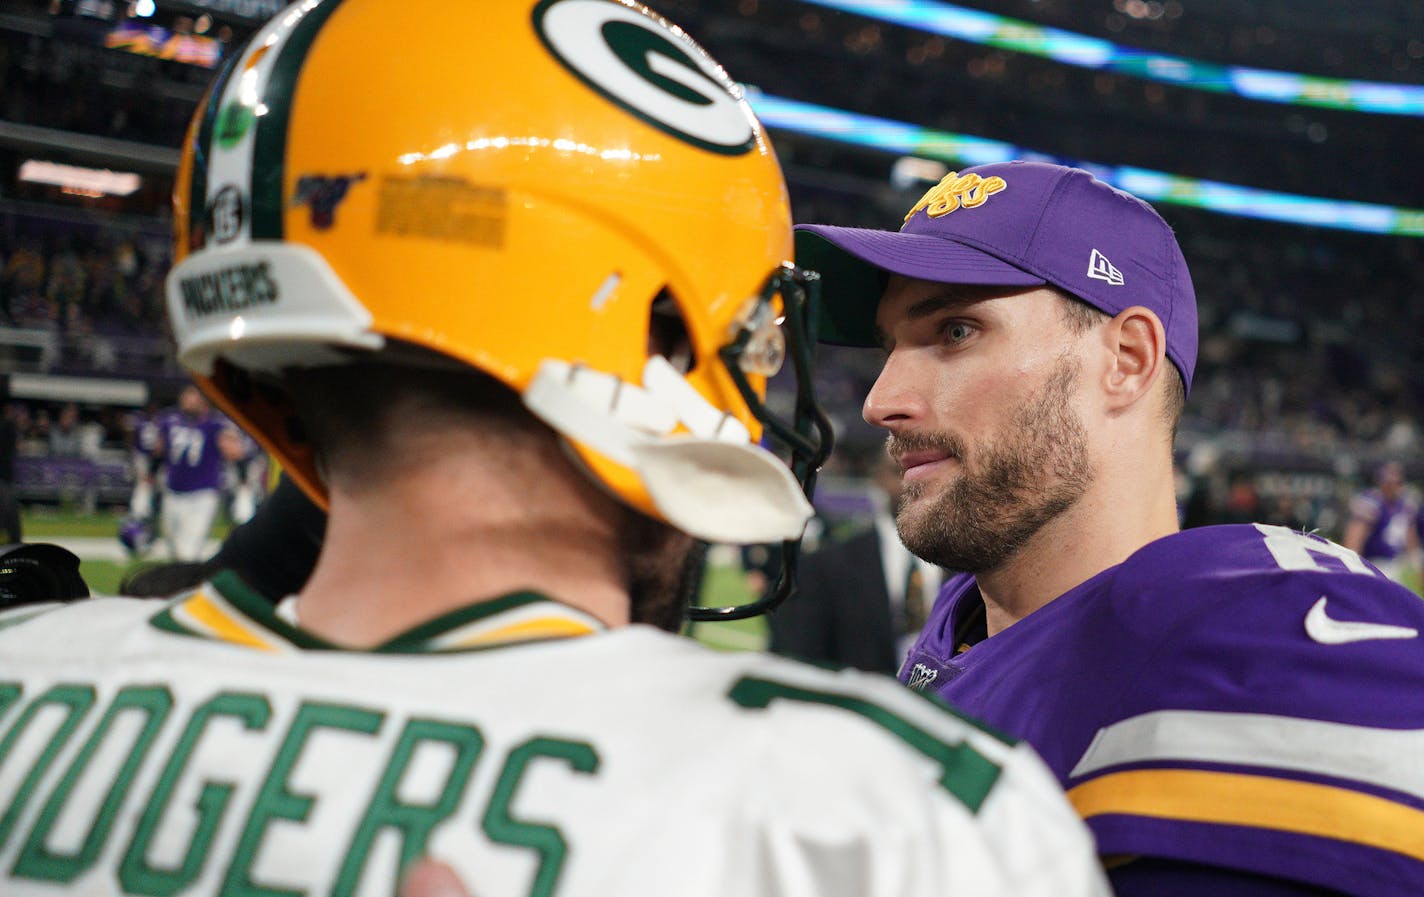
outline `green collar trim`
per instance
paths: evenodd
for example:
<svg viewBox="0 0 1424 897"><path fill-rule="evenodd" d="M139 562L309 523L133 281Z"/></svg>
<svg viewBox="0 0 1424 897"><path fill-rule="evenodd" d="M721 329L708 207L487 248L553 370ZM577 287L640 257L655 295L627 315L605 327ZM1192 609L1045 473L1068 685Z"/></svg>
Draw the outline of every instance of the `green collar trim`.
<svg viewBox="0 0 1424 897"><path fill-rule="evenodd" d="M231 571L221 571L206 586L171 600L149 620L154 627L167 632L272 651L297 650L387 654L462 653L562 639L604 631L606 627L594 617L532 591L520 591L451 611L413 627L376 646L362 650L340 646L292 624L278 615L274 606ZM190 610L204 610L201 620Z"/></svg>

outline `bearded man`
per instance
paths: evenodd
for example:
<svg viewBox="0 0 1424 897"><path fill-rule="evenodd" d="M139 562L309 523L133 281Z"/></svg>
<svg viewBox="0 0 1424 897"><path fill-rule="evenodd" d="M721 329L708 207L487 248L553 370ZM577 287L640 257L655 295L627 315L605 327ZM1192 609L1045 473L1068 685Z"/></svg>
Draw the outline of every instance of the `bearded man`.
<svg viewBox="0 0 1424 897"><path fill-rule="evenodd" d="M808 225L798 235L798 260L825 277L823 340L884 347L884 367L863 405L866 420L888 431L888 451L903 469L904 495L896 523L905 544L926 560L963 572L948 579L900 677L1035 745L1094 832L1119 896L1417 894L1424 879L1424 781L1416 759L1424 753L1424 605L1352 551L1312 535L1260 523L1178 531L1171 448L1197 355L1197 310L1187 265L1171 230L1150 206L1081 170L1040 163L998 163L950 174L911 209L899 233Z"/></svg>

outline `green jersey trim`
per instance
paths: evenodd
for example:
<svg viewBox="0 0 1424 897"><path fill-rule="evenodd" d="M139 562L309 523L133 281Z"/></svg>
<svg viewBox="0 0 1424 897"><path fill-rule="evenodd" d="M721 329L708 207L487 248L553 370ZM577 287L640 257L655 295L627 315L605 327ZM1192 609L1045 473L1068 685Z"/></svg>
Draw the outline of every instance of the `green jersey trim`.
<svg viewBox="0 0 1424 897"><path fill-rule="evenodd" d="M977 813L993 789L1002 772L1001 766L978 751L966 741L953 742L945 741L885 707L864 697L801 687L787 683L747 676L737 681L728 694L731 700L745 708L764 711L776 699L830 706L854 713L877 725L939 765L941 772L940 785L972 813Z"/></svg>
<svg viewBox="0 0 1424 897"><path fill-rule="evenodd" d="M606 628L596 618L531 591L516 592L439 615L369 649L352 649L332 643L283 619L268 600L253 590L232 571L223 571L200 589L174 599L149 620L154 627L167 632L229 643L252 649L274 652L298 650L388 654L422 654L478 651L593 634Z"/></svg>

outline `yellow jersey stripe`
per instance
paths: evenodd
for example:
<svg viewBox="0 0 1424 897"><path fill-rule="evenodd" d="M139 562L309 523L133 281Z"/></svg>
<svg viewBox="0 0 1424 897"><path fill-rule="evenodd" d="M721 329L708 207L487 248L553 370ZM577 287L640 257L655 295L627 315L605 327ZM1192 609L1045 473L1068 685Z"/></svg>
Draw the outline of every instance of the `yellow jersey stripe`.
<svg viewBox="0 0 1424 897"><path fill-rule="evenodd" d="M1340 787L1272 777L1207 771L1150 769L1109 774L1069 789L1069 800L1085 820L1105 813L1253 827L1324 837L1394 852L1424 862L1424 812L1386 799Z"/></svg>
<svg viewBox="0 0 1424 897"><path fill-rule="evenodd" d="M463 648L534 639L572 637L593 634L596 630L585 623L560 617L542 617L488 630L448 644L440 644L442 648L458 647Z"/></svg>
<svg viewBox="0 0 1424 897"><path fill-rule="evenodd" d="M226 613L206 594L199 592L181 604L181 608L185 615L208 630L221 640L271 652L277 651L278 647L262 639L248 628L239 623Z"/></svg>

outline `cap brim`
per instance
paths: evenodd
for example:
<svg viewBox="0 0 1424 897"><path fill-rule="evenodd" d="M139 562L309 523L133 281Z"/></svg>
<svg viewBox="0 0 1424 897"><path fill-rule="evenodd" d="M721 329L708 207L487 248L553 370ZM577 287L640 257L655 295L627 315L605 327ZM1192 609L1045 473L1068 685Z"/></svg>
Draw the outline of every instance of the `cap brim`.
<svg viewBox="0 0 1424 897"><path fill-rule="evenodd" d="M925 235L820 225L797 225L795 237L796 265L820 273L822 305L819 315L819 338L822 342L851 346L879 346L875 325L876 310L889 273L940 283L1016 286L1044 285L1045 280L973 247L953 240Z"/></svg>

